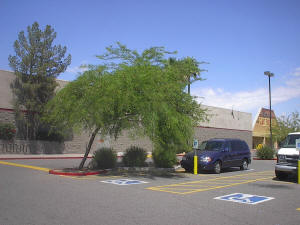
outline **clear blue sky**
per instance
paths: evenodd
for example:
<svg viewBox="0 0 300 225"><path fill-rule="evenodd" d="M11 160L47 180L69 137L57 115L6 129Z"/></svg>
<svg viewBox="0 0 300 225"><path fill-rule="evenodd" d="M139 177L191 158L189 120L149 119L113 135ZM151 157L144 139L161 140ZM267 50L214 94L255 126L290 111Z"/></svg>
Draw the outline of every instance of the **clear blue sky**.
<svg viewBox="0 0 300 225"><path fill-rule="evenodd" d="M264 71L269 70L276 75L272 80L272 96L273 107L277 115L288 114L296 110L300 111L300 0L294 0L166 0L162 1L152 0L123 0L97 1L87 0L83 1L75 0L28 0L24 1L8 0L0 0L0 69L10 70L7 59L9 54L14 54L13 43L17 38L18 33L36 20L44 28L47 24L51 25L57 33L56 43L67 46L68 51L72 56L72 63L66 72L60 75L59 79L74 80L81 64L97 64L96 55L104 52L105 47L119 41L130 48L140 50L153 46L165 46L167 50L178 50L177 57L191 56L201 61L210 62L202 68L209 70L202 75L206 80L192 85L192 94L205 98L199 100L205 104L233 109L252 113L254 118L259 107L268 107L268 83Z"/></svg>

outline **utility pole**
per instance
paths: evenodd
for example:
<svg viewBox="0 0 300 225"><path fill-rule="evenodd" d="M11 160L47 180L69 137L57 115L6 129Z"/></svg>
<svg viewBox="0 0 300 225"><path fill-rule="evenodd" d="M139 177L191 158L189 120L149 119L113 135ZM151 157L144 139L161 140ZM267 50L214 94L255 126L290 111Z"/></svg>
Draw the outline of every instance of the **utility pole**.
<svg viewBox="0 0 300 225"><path fill-rule="evenodd" d="M264 74L264 75L268 76L269 88L269 108L270 112L269 110L270 126L270 143L272 150L273 148L272 133L272 124L271 117L272 119L271 102L271 85L270 78L274 76L274 74L269 71L265 71Z"/></svg>

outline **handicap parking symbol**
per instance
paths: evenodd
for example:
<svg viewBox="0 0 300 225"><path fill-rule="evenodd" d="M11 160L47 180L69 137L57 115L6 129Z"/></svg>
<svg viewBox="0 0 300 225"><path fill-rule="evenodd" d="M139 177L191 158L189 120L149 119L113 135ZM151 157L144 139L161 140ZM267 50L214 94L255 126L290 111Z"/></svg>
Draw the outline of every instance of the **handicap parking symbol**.
<svg viewBox="0 0 300 225"><path fill-rule="evenodd" d="M227 195L214 198L215 199L221 200L234 202L248 204L254 205L257 204L274 199L273 197L260 196L256 195L247 194L239 193L235 193L233 194Z"/></svg>
<svg viewBox="0 0 300 225"><path fill-rule="evenodd" d="M127 185L138 184L149 183L147 182L138 180L122 179L119 179L115 180L110 180L102 181L100 182L113 184L120 185Z"/></svg>

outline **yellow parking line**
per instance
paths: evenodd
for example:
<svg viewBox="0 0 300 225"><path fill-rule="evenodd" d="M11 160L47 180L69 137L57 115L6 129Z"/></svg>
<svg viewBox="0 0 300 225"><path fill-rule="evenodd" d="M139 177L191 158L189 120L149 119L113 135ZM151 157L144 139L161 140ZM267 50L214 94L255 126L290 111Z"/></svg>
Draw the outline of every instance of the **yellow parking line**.
<svg viewBox="0 0 300 225"><path fill-rule="evenodd" d="M300 208L295 209L299 211L300 211Z"/></svg>
<svg viewBox="0 0 300 225"><path fill-rule="evenodd" d="M245 176L245 174L241 174L239 175L229 176L213 178L212 179L200 180L193 181L180 183L167 185L159 186L154 187L156 188L160 188L169 186L173 186L189 184L195 184L204 182L208 182L218 180L222 180L223 178L225 182L227 178L233 178L238 177ZM251 174L255 174L260 175L260 174L269 172L271 171L265 171L261 172L256 172ZM265 174L264 176L266 176Z"/></svg>
<svg viewBox="0 0 300 225"><path fill-rule="evenodd" d="M162 192L166 192L174 194L180 194L178 192L170 191L165 190L165 191ZM157 191L157 190L149 188L146 189Z"/></svg>
<svg viewBox="0 0 300 225"><path fill-rule="evenodd" d="M176 191L178 190L181 191L179 190L188 191L194 190L198 190L200 189L190 188L180 188L170 187L166 187L167 190L170 190L175 189Z"/></svg>
<svg viewBox="0 0 300 225"><path fill-rule="evenodd" d="M233 184L228 185L218 186L210 188L205 189L201 189L188 192L180 193L181 194L190 194L192 193L205 191L209 190L213 190L223 188L235 186L243 184L251 183L253 182L260 181L268 179L270 179L270 177L266 177L268 178L264 178L252 180L247 181Z"/></svg>
<svg viewBox="0 0 300 225"><path fill-rule="evenodd" d="M43 171L48 172L49 172L50 169L41 167L27 165L14 163L8 162L0 161L0 164L13 166L17 167L21 167L30 169Z"/></svg>
<svg viewBox="0 0 300 225"><path fill-rule="evenodd" d="M245 174L243 174L232 176L226 176L203 180L199 180L181 183L153 187L145 188L147 189L156 191L167 192L177 194L188 194L205 191L223 188L230 187L238 185L250 183L252 182L263 181L274 177L273 175L274 171L263 171L261 172L248 173L247 176L248 179L244 178ZM190 191L184 191L188 189Z"/></svg>
<svg viewBox="0 0 300 225"><path fill-rule="evenodd" d="M171 193L184 195L185 194L189 194L193 193L206 191L211 190L212 190L229 187L235 186L248 183L270 179L270 177L266 177L268 178L263 178L251 180L241 182L232 184L228 184L220 186L208 186L208 188L198 189L189 189L192 191L184 192L179 192L166 190L165 188L170 189L168 188L172 188L176 190L179 188L174 187L176 186L170 187L166 187L162 188L158 187L151 187L146 189L157 191L166 192L167 192ZM179 190L184 190L180 188Z"/></svg>

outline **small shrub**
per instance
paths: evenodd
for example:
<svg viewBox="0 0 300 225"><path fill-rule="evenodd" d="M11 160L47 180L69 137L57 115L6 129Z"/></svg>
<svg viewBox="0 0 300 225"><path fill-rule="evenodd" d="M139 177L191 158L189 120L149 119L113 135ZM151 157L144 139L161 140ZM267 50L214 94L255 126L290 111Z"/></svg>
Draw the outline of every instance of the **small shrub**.
<svg viewBox="0 0 300 225"><path fill-rule="evenodd" d="M113 149L111 148L101 148L96 151L95 151L92 159L94 167L98 169L105 169L114 168L116 164L117 160L117 155Z"/></svg>
<svg viewBox="0 0 300 225"><path fill-rule="evenodd" d="M16 128L13 124L9 123L0 123L0 139L5 140L12 140L15 136L16 132Z"/></svg>
<svg viewBox="0 0 300 225"><path fill-rule="evenodd" d="M147 158L147 152L142 148L135 146L131 146L130 148L126 149L126 151L123 157L123 164L126 166L130 167L139 166L137 167L145 166L145 162Z"/></svg>
<svg viewBox="0 0 300 225"><path fill-rule="evenodd" d="M73 131L70 129L64 128L57 126L51 126L48 124L41 124L38 128L37 135L36 139L39 140L46 141L63 142L67 140L72 140L73 136Z"/></svg>
<svg viewBox="0 0 300 225"><path fill-rule="evenodd" d="M256 148L256 150L259 150L265 146L262 144L258 144Z"/></svg>
<svg viewBox="0 0 300 225"><path fill-rule="evenodd" d="M271 147L267 146L263 145L265 146L260 147L262 148L257 149L256 154L259 159L273 159L275 152Z"/></svg>
<svg viewBox="0 0 300 225"><path fill-rule="evenodd" d="M165 168L171 168L175 165L177 161L176 154L172 149L168 149L156 148L153 153L152 155L154 163L156 167Z"/></svg>

